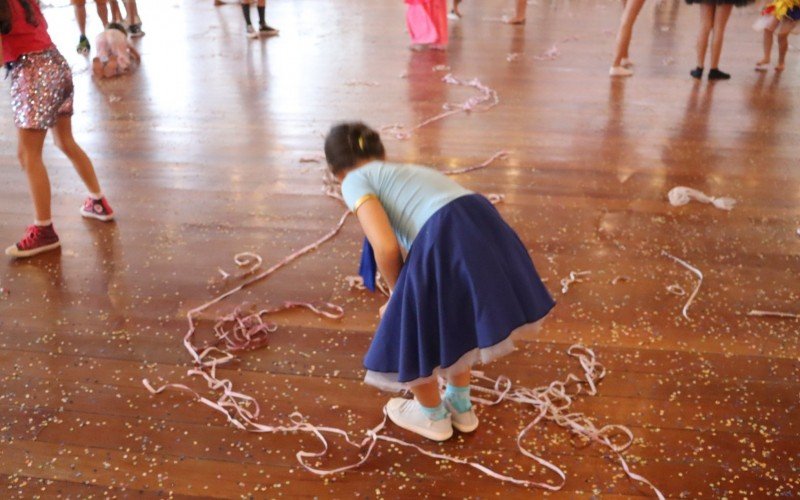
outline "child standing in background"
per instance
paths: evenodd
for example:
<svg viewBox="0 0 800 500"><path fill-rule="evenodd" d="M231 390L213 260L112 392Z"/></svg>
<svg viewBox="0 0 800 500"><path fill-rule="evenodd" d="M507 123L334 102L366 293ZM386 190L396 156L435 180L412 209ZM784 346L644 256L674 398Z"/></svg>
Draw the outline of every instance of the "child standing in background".
<svg viewBox="0 0 800 500"><path fill-rule="evenodd" d="M107 221L113 220L113 211L103 196L91 161L74 139L72 132L73 96L74 92L71 69L51 40L47 30L47 25L36 0L0 0L0 58L10 70L11 84L11 103L18 134L20 162L26 173L35 209L35 220L20 241L6 249L6 254L18 258L33 256L60 247L60 241L51 221L51 189L48 174L42 159L42 152L48 129L52 129L56 145L70 160L90 193L80 210L84 217Z"/></svg>
<svg viewBox="0 0 800 500"><path fill-rule="evenodd" d="M775 67L775 71L783 71L785 67L785 60L789 45L788 37L797 27L800 16L800 0L774 0L762 11L762 15L753 27L758 31L763 31L763 41L764 57L756 64L755 71L767 71L771 60L771 55L774 37L778 38L779 58L778 63Z"/></svg>
<svg viewBox="0 0 800 500"><path fill-rule="evenodd" d="M385 405L386 414L396 425L438 442L451 438L454 429L472 433L479 425L470 401L470 369L474 364L485 363L514 351L513 338L546 316L555 304L537 273L525 246L487 199L470 191L435 169L385 162L385 151L378 132L361 123L345 123L332 127L325 141L325 155L331 171L342 183L342 194L347 205L356 215L368 240L362 260L364 283L374 282L375 264L393 291L388 302L381 309L381 321L364 361L367 371L365 382L388 391L411 390L415 399L393 398ZM439 377L448 381L443 399L439 391Z"/></svg>
<svg viewBox="0 0 800 500"><path fill-rule="evenodd" d="M411 50L419 50L430 48L442 50L446 48L448 43L448 27L447 0L405 0L407 6L406 23L412 41Z"/></svg>
<svg viewBox="0 0 800 500"><path fill-rule="evenodd" d="M241 6L246 25L246 36L249 38L254 39L259 37L259 35L268 36L275 36L279 34L280 31L266 24L265 16L266 4L266 0L257 0L257 10L259 18L259 29L257 32L252 25L251 16L251 0L242 0Z"/></svg>

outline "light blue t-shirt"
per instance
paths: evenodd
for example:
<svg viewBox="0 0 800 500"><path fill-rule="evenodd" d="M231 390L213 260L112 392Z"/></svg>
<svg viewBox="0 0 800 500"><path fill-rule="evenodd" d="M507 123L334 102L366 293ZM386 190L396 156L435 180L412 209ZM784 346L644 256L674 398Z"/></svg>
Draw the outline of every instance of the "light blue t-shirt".
<svg viewBox="0 0 800 500"><path fill-rule="evenodd" d="M436 211L457 198L473 193L440 172L431 168L412 164L397 164L380 161L373 161L348 173L342 184L342 193L348 208L354 211L371 196L377 197L389 217L390 222L400 244L408 251L421 228Z"/></svg>

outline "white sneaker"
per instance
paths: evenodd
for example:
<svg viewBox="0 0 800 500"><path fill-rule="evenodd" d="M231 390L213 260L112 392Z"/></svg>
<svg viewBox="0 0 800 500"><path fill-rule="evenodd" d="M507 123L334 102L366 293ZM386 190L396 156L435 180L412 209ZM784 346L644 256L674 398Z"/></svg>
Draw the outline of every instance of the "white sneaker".
<svg viewBox="0 0 800 500"><path fill-rule="evenodd" d="M447 408L450 413L452 425L455 429L462 433L470 433L476 430L479 424L479 421L474 411L474 406L465 412L459 413L449 402L445 402Z"/></svg>
<svg viewBox="0 0 800 500"><path fill-rule="evenodd" d="M444 441L453 436L453 429L450 415L440 420L433 421L423 412L419 403L413 399L398 398L391 398L386 405L386 411L388 416L391 421L400 427L435 441Z"/></svg>
<svg viewBox="0 0 800 500"><path fill-rule="evenodd" d="M628 77L633 75L635 73L630 69L626 68L622 66L612 66L609 71L609 75L613 77Z"/></svg>
<svg viewBox="0 0 800 500"><path fill-rule="evenodd" d="M250 39L255 39L259 37L259 35L252 25L247 25L246 30L246 37Z"/></svg>

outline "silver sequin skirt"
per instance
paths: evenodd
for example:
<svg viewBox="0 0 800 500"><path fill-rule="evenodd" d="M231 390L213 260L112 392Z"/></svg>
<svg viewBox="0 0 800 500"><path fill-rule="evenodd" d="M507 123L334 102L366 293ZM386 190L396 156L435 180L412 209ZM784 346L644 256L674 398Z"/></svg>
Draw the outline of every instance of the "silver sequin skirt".
<svg viewBox="0 0 800 500"><path fill-rule="evenodd" d="M73 100L74 90L71 69L57 48L53 47L44 51L23 55L13 63L11 71L11 101L16 127L22 129L48 129L55 125L58 117L64 115L69 116L73 115Z"/></svg>

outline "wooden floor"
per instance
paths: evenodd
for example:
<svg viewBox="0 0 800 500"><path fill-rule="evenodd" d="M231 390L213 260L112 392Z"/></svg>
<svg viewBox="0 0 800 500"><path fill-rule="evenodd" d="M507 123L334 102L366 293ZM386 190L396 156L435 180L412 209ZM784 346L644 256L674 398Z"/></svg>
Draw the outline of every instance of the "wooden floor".
<svg viewBox="0 0 800 500"><path fill-rule="evenodd" d="M0 260L0 481L4 497L339 497L529 497L531 490L500 484L473 469L435 461L381 442L367 464L354 472L322 479L298 467L294 454L317 446L309 436L247 434L230 427L220 415L178 393L150 396L140 380L198 383L184 376L191 362L181 344L187 311L221 292L218 268L234 271L233 254L254 250L270 264L329 231L343 210L321 192L323 166L299 160L321 152L321 135L337 119L362 119L375 126L418 122L439 112L444 102L461 102L475 93L443 84L435 65L448 65L459 78L477 77L498 91L501 104L488 112L454 116L422 129L408 141L386 140L391 158L445 167L473 165L502 148L512 152L508 160L458 178L471 189L507 195L500 211L518 231L559 304L537 338L485 370L533 388L581 370L564 350L578 341L594 349L608 371L597 396L580 397L573 407L600 424L626 424L637 438L627 455L633 469L653 481L669 498L754 498L800 496L800 320L747 317L751 308L800 313L800 166L800 58L794 46L784 74L753 72L761 37L750 28L757 9L736 10L729 26L722 66L734 79L712 85L689 78L699 11L677 0L647 3L636 29L632 52L638 74L629 80L609 80L607 70L620 4L609 0L540 0L531 2L527 27L509 27L498 22L512 2L466 0L463 20L452 24L449 52L413 53L407 49L403 2L383 0L276 0L269 3L269 21L282 30L280 38L247 42L238 6L213 7L211 0L140 1L146 36L138 42L144 63L133 77L94 83L73 47L77 39L71 8L47 9L52 34L76 71L76 135L97 165L105 191L119 215L116 224L89 223L77 215L84 190L64 158L49 144L45 153L54 188L54 219L64 245L62 251L23 262ZM283 424L294 410L315 422L359 432L379 422L386 395L362 384L361 360L376 325L380 297L348 289L343 277L356 272L361 233L352 219L334 241L214 309L223 314L245 301L261 306L287 300L334 301L347 309L342 321L322 320L303 312L284 314L268 347L246 355L221 373L263 403L263 423ZM568 473L560 498L649 496L652 492L628 479L610 454L597 446L579 447L566 430L550 424L537 427L526 444ZM555 478L516 451L515 434L535 416L528 408L505 404L477 410L484 425L473 435L435 446L392 427L386 432L435 450L478 460L507 473L547 481ZM0 241L14 242L33 215L23 175L16 163L16 138L9 111L0 115ZM679 184L739 200L731 213L702 204L670 207L666 192ZM680 315L686 299L666 292L673 283L691 291L695 276L660 253L665 250L702 270L705 279L687 320ZM336 467L358 458L337 442L323 466ZM563 295L559 282L572 271L592 271ZM10 107L6 91L0 93L0 110ZM558 58L541 59L556 44Z"/></svg>

